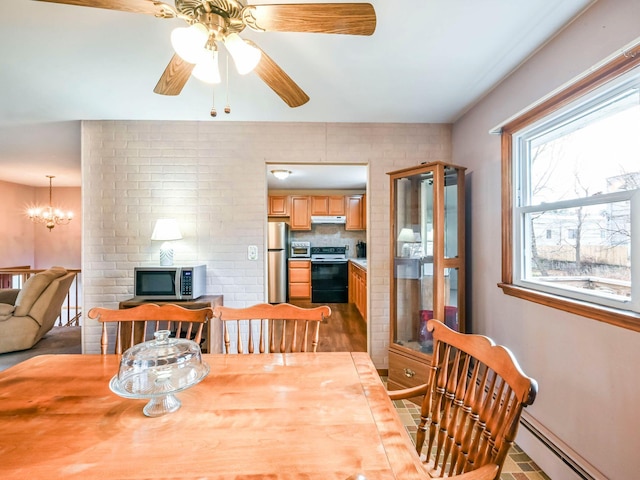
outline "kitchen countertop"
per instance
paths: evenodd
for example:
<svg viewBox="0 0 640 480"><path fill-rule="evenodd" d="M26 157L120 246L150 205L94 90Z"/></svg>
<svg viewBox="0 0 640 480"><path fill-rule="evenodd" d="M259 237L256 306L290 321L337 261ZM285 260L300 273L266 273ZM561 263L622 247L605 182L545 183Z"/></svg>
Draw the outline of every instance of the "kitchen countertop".
<svg viewBox="0 0 640 480"><path fill-rule="evenodd" d="M352 262L356 265L365 270L367 270L367 259L365 258L349 258L348 260ZM288 258L289 263L290 262L301 261L310 261L310 258L302 258L298 257L296 258Z"/></svg>
<svg viewBox="0 0 640 480"><path fill-rule="evenodd" d="M356 265L364 269L365 270L367 270L367 259L365 258L350 258L349 260Z"/></svg>

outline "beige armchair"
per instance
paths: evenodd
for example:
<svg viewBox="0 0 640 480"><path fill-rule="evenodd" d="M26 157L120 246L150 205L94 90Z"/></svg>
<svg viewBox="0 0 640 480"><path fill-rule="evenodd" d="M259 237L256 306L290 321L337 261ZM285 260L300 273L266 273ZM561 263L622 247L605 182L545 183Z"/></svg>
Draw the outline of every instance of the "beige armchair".
<svg viewBox="0 0 640 480"><path fill-rule="evenodd" d="M4 353L28 349L34 346L54 325L57 318L60 314L63 302L75 277L75 273L70 273L60 267L54 267L48 270L33 275L26 281L22 289L0 289L0 353Z"/></svg>

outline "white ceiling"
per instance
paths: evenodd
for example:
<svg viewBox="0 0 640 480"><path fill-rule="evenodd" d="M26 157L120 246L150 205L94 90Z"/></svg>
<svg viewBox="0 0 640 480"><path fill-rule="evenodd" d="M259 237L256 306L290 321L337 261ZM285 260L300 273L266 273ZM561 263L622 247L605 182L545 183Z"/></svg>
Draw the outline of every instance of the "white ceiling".
<svg viewBox="0 0 640 480"><path fill-rule="evenodd" d="M306 104L291 110L254 73L243 77L229 70L231 115L222 114L227 94L225 86L216 89L217 118L211 119L212 88L192 78L177 98L153 94L153 89L173 53L168 36L173 28L186 25L180 20L157 19L147 15L27 0L1 0L0 7L0 180L31 185L47 185L46 174L56 175L55 186L80 185L80 120L129 119L225 121L453 123L498 83L594 0L371 0L377 15L377 29L371 37L292 33L258 33L246 29L241 35L254 41L277 62L312 99ZM249 3L311 3L304 0L253 1Z"/></svg>
<svg viewBox="0 0 640 480"><path fill-rule="evenodd" d="M320 188L325 189L329 188L344 190L365 190L367 182L367 167L360 165L332 165L322 164L318 165L302 164L268 164L267 169L268 190L291 190ZM286 179L280 180L271 174L271 170L287 170L291 172Z"/></svg>

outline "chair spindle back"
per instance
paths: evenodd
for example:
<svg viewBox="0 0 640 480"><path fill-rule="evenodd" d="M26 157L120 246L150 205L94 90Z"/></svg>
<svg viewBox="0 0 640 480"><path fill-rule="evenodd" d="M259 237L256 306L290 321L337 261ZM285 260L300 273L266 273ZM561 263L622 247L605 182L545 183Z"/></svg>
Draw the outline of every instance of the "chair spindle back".
<svg viewBox="0 0 640 480"><path fill-rule="evenodd" d="M201 344L204 326L213 316L212 308L189 309L173 304L144 304L136 307L124 309L110 309L99 307L92 308L88 314L88 318L95 319L102 323L101 344L101 353L106 355L108 348L108 338L107 323L116 323L115 354L122 354L124 350L136 344L147 340L148 324L154 325L153 331L164 330L170 330L175 338L186 338Z"/></svg>
<svg viewBox="0 0 640 480"><path fill-rule="evenodd" d="M425 468L432 477L450 477L491 465L496 469L495 479L499 478L507 454L515 439L523 407L533 404L537 391L537 382L523 373L513 355L507 348L497 345L486 336L457 333L437 320L429 320L427 329L433 332L434 348L427 384L402 391L390 391L391 399L412 398L419 392L425 394L421 409L421 420L416 436L416 451L426 456Z"/></svg>
<svg viewBox="0 0 640 480"><path fill-rule="evenodd" d="M331 316L331 309L327 306L304 308L284 303L275 305L267 304L259 304L244 308L237 308L218 306L214 308L214 316L220 319L223 325L223 334L225 346L225 353L230 353L232 345L229 324L233 324L236 331L236 339L237 353L255 353L256 342L259 353L280 352L304 352L309 351L316 352L318 344L320 323ZM248 326L247 339L246 345L242 338L242 325ZM269 333L268 343L264 340L267 328Z"/></svg>

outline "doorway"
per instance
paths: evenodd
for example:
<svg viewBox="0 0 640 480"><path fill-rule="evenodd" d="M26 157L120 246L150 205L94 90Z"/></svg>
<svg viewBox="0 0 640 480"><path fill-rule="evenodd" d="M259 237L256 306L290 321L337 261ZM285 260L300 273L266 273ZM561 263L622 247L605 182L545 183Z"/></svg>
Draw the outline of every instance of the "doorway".
<svg viewBox="0 0 640 480"><path fill-rule="evenodd" d="M366 193L368 189L368 164L314 164L292 163L266 163L267 205L274 201L291 202L292 196L296 199L330 197L335 201L336 197L343 196L347 205L349 199L355 196L362 196L363 216L366 215ZM351 296L343 303L324 303L332 307L332 315L327 324L321 326L319 351L368 351L369 337L366 320L353 302L353 298ZM345 223L316 223L309 220L308 225L300 227L297 223L289 231L289 242L307 242L313 246L331 247L336 246L345 247L347 260L354 259L365 250L361 247L369 240L365 221L361 227L351 228ZM315 306L311 301L311 290L314 284L309 277L309 296L286 297L288 302L300 306ZM285 208L274 215L272 210L267 212L267 221L283 221L291 224L292 211ZM358 261L366 267L366 258L357 258Z"/></svg>

